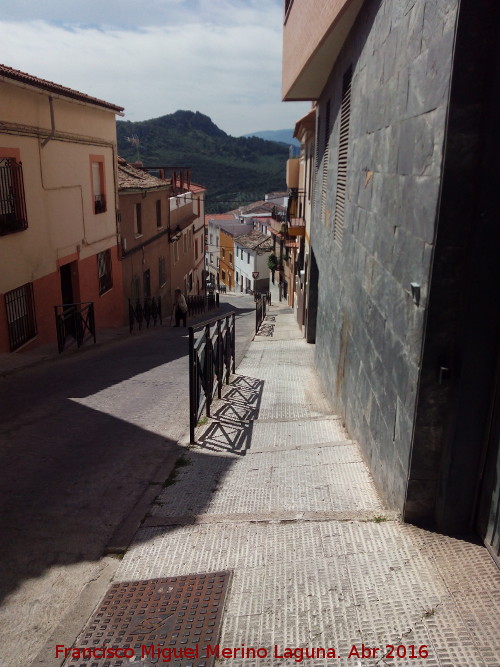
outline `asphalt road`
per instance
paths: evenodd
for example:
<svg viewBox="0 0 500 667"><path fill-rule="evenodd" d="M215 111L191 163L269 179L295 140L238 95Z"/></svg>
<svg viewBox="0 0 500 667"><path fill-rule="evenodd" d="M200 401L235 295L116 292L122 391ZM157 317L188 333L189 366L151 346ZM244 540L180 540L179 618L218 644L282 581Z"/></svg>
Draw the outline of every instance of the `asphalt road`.
<svg viewBox="0 0 500 667"><path fill-rule="evenodd" d="M165 326L99 346L83 348L76 354L39 365L0 379L0 463L1 471L0 494L2 543L0 591L0 645L6 653L0 660L1 664L25 665L62 617L88 580L95 576L107 544L152 482L166 479L173 464L182 451L178 443L186 440L188 429L188 338L186 329L169 327ZM241 360L254 333L255 309L252 296L221 298L221 311L237 310L236 337L237 363Z"/></svg>

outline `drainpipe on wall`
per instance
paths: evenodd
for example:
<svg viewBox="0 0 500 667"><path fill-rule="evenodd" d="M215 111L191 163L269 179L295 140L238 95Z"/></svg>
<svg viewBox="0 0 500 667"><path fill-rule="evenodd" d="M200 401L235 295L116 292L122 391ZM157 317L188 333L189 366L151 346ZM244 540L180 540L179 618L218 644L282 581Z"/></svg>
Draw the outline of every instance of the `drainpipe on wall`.
<svg viewBox="0 0 500 667"><path fill-rule="evenodd" d="M51 119L51 132L44 140L41 145L42 148L44 148L50 140L54 138L56 130L55 125L55 120L53 102L53 97L49 96L50 117Z"/></svg>

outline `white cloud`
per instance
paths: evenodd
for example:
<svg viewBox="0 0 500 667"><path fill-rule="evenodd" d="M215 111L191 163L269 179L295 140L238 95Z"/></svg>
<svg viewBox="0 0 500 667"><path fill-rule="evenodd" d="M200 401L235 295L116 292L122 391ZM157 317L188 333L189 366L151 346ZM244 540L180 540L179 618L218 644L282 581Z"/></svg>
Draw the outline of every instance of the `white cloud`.
<svg viewBox="0 0 500 667"><path fill-rule="evenodd" d="M308 104L284 104L280 103L282 10L280 1L250 0L244 3L226 0L148 0L141 15L137 2L120 2L119 21L110 10L117 2L84 2L88 13L84 15L74 7L84 3L35 3L19 0L10 14L43 4L52 22L34 18L22 21L17 15L0 22L0 62L125 107L126 117L133 121L156 117L182 109L197 110L208 115L226 132L236 135L258 130L291 127L307 108ZM152 21L154 7L161 16L168 13L169 21ZM104 10L100 18L97 10L100 5Z"/></svg>

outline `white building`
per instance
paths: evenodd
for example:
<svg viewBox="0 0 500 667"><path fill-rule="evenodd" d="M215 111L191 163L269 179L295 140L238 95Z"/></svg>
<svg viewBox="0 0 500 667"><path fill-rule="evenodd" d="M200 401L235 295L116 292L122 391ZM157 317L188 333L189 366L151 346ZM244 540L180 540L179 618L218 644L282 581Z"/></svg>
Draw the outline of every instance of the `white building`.
<svg viewBox="0 0 500 667"><path fill-rule="evenodd" d="M235 291L244 293L269 290L269 278L268 257L272 251L273 245L272 239L267 235L256 230L250 232L234 238L235 257L234 261L235 277Z"/></svg>

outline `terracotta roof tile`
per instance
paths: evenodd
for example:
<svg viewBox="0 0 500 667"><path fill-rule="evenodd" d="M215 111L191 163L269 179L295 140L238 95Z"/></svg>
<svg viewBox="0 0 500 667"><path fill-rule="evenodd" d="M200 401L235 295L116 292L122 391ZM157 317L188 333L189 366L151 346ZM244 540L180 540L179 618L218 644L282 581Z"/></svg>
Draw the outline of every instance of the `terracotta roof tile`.
<svg viewBox="0 0 500 667"><path fill-rule="evenodd" d="M168 188L171 182L160 179L140 169L129 164L122 158L118 158L118 184L119 192L123 192L127 190L147 189Z"/></svg>
<svg viewBox="0 0 500 667"><path fill-rule="evenodd" d="M249 232L235 237L235 242L239 245L248 249L267 252L273 249L273 243L272 238L256 230L253 230Z"/></svg>
<svg viewBox="0 0 500 667"><path fill-rule="evenodd" d="M66 97L90 104L103 107L118 113L122 112L124 108L107 102L72 89L50 81L42 79L18 70L12 68L0 63L0 76L38 88L50 92Z"/></svg>

